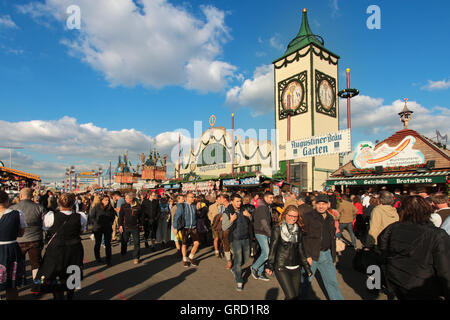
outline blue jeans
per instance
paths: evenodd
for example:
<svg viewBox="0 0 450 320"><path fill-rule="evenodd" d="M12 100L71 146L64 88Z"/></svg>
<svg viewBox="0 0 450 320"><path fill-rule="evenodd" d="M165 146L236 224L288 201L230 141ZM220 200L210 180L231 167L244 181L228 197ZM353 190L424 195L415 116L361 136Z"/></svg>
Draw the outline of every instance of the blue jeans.
<svg viewBox="0 0 450 320"><path fill-rule="evenodd" d="M321 251L318 261L313 260L311 268L312 274L308 279L309 280L302 279L301 292L302 296L306 297L310 289L311 291L311 283L314 277L316 270L319 270L327 293L330 300L344 300L344 299L339 289L338 284L336 273L336 269L332 259L331 253L330 249L326 251Z"/></svg>
<svg viewBox="0 0 450 320"><path fill-rule="evenodd" d="M140 257L140 246L139 229L125 229L123 232L122 236L121 249L121 255L124 256L127 252L127 247L130 236L132 236L134 244L133 258L135 259L139 259Z"/></svg>
<svg viewBox="0 0 450 320"><path fill-rule="evenodd" d="M261 276L264 271L265 263L267 261L269 253L269 244L270 238L264 235L260 234L255 234L255 236L259 244L261 249L261 253L259 257L254 263L252 266L253 269L257 271L258 276Z"/></svg>
<svg viewBox="0 0 450 320"><path fill-rule="evenodd" d="M351 238L352 244L356 249L356 240L355 235L353 231L353 228L352 223L340 223L339 226L340 231L339 238L341 238L343 234L343 230L346 229L349 233Z"/></svg>
<svg viewBox="0 0 450 320"><path fill-rule="evenodd" d="M233 250L234 260L233 266L232 270L235 277L236 283L243 283L242 270L241 266L246 263L250 256L250 239L245 239L243 240L233 240L231 244Z"/></svg>

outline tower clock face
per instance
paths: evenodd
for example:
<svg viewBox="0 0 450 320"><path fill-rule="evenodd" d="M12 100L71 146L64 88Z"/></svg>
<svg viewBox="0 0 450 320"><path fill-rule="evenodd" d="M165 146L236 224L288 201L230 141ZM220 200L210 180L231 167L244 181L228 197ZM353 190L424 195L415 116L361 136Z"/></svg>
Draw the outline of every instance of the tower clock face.
<svg viewBox="0 0 450 320"><path fill-rule="evenodd" d="M282 107L286 110L291 109L295 110L299 107L303 99L303 94L304 94L302 85L299 81L295 80L289 83L284 89L282 95Z"/></svg>
<svg viewBox="0 0 450 320"><path fill-rule="evenodd" d="M324 79L320 82L319 87L319 95L320 103L325 110L330 110L334 103L334 91L331 85L328 80Z"/></svg>
<svg viewBox="0 0 450 320"><path fill-rule="evenodd" d="M332 117L337 118L338 107L336 97L336 79L316 69L315 72L315 98L316 96L315 103L316 112Z"/></svg>

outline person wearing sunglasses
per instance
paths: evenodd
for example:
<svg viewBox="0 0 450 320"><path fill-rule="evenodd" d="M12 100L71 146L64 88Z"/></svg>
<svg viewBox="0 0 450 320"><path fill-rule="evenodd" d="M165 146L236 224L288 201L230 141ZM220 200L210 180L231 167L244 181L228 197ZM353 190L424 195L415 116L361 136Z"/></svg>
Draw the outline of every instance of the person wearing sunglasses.
<svg viewBox="0 0 450 320"><path fill-rule="evenodd" d="M303 222L298 209L295 205L289 205L281 215L279 223L273 228L270 248L268 260L266 264L266 273L271 276L273 272L285 295L285 300L290 300L299 299L301 279L302 274L301 269L303 267L308 275L312 275L312 273L303 248L302 236L303 232Z"/></svg>

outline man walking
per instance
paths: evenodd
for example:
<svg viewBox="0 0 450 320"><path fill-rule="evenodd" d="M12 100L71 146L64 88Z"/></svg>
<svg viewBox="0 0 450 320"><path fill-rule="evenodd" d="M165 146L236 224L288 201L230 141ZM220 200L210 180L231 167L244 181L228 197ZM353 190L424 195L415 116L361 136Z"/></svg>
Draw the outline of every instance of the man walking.
<svg viewBox="0 0 450 320"><path fill-rule="evenodd" d="M329 199L327 195L323 194L319 194L315 199L316 206L314 211L306 212L303 217L304 227L304 233L303 240L305 253L307 257L308 262L311 266L312 275L307 279L303 279L301 293L306 297L311 287L311 283L315 274L316 270L319 270L329 298L332 300L343 300L343 297L339 289L334 262L336 257L336 232L334 219L327 211L329 207Z"/></svg>
<svg viewBox="0 0 450 320"><path fill-rule="evenodd" d="M342 195L342 201L339 205L337 210L340 216L339 221L339 228L340 232L339 237L342 238L343 236L343 230L346 229L350 235L352 244L355 249L357 245L355 235L353 231L353 227L352 224L355 218L358 211L356 207L352 203L347 195Z"/></svg>
<svg viewBox="0 0 450 320"><path fill-rule="evenodd" d="M219 207L218 214L216 217L215 225L215 229L219 235L219 239L222 244L223 249L225 257L227 261L226 269L230 270L232 267L231 246L229 238L229 230L223 230L223 215L226 209L230 204L230 196L227 194L220 194L220 200L221 204Z"/></svg>
<svg viewBox="0 0 450 320"><path fill-rule="evenodd" d="M152 216L151 212L152 208L152 204L150 200L148 199L148 195L144 192L141 196L141 204L142 216L144 232L144 240L145 248L149 248L148 240L150 233L150 225L151 227L150 219Z"/></svg>
<svg viewBox="0 0 450 320"><path fill-rule="evenodd" d="M217 231L213 228L214 224L215 217L217 216L219 211L219 207L221 206L221 197L219 197L215 199L214 203L209 206L208 211L208 218L210 221L212 231L213 243L216 257L220 257L219 246L219 235Z"/></svg>
<svg viewBox="0 0 450 320"><path fill-rule="evenodd" d="M234 256L234 262L232 270L236 281L237 287L236 286L237 291L242 291L243 287L242 266L246 263L250 256L250 234L251 214L241 208L242 201L241 196L237 194L234 194L230 197L231 203L226 209L223 215L222 228L229 231L229 236Z"/></svg>
<svg viewBox="0 0 450 320"><path fill-rule="evenodd" d="M182 245L183 267L189 267L189 263L194 266L198 266L198 262L194 258L199 246L199 237L198 232L196 226L196 206L194 203L195 198L193 193L189 192L186 196L186 202L178 205L173 221L173 226L177 231L181 231ZM189 257L187 257L187 250L188 240L189 236L193 242L193 247L190 253ZM184 224L182 224L182 220L184 220Z"/></svg>
<svg viewBox="0 0 450 320"><path fill-rule="evenodd" d="M304 196L300 195L297 198L297 206L299 210L300 217L304 217L303 216L306 212L313 211L313 210L312 206L308 205Z"/></svg>
<svg viewBox="0 0 450 320"><path fill-rule="evenodd" d="M116 230L118 227L118 222L119 212L122 205L125 204L125 199L124 199L119 191L114 191L112 194L112 199L114 200L115 204L114 211L115 209L116 215L116 216L113 223L112 229L112 240L115 241L119 240L116 236Z"/></svg>
<svg viewBox="0 0 450 320"><path fill-rule="evenodd" d="M261 249L261 254L251 267L251 273L254 279L257 279L265 281L269 281L265 274L263 274L266 261L267 261L269 253L269 246L272 228L272 212L271 205L273 202L274 195L271 191L264 192L263 201L254 212L253 218L254 224L253 223L255 236L258 242Z"/></svg>
<svg viewBox="0 0 450 320"><path fill-rule="evenodd" d="M151 243L151 251L156 251L156 236L158 225L158 223L161 211L160 210L160 206L158 196L155 192L152 192L150 198L150 202L151 204L148 211L147 212L147 218L148 224L147 231L148 229L146 236L144 233L144 237L146 240L150 235Z"/></svg>
<svg viewBox="0 0 450 320"><path fill-rule="evenodd" d="M122 235L121 250L121 254L123 258L127 251L128 242L130 235L132 235L134 244L134 253L133 251L134 264L138 264L140 256L140 237L139 237L141 221L141 215L142 215L140 206L135 198L135 193L127 193L125 197L125 204L121 206L119 213L119 230Z"/></svg>
<svg viewBox="0 0 450 320"><path fill-rule="evenodd" d="M45 212L43 206L37 204L32 201L33 191L31 188L25 188L20 191L19 198L20 202L10 208L13 210L20 210L24 215L27 226L24 234L22 237L16 238L24 257L28 252L32 273L33 281L41 264L41 253L43 246L43 240L42 223Z"/></svg>
<svg viewBox="0 0 450 320"><path fill-rule="evenodd" d="M446 194L440 193L435 193L431 195L432 203L433 207L437 210L432 214L430 218L435 225L437 227L441 227L442 224L447 220L450 215L450 209L448 203L448 197Z"/></svg>

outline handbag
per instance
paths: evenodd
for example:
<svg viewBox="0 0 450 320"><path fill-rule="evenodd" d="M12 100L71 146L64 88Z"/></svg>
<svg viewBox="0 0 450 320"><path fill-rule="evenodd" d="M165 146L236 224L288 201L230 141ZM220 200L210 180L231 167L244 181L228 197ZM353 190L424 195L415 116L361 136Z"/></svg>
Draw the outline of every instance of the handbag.
<svg viewBox="0 0 450 320"><path fill-rule="evenodd" d="M336 252L340 252L344 251L346 246L345 242L338 238L336 240Z"/></svg>

